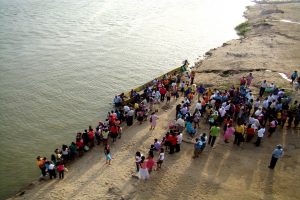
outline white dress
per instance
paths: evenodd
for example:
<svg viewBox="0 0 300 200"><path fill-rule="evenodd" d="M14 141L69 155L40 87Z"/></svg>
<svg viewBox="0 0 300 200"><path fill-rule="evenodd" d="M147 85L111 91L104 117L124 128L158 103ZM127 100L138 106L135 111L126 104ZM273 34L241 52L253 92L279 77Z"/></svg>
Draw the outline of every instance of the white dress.
<svg viewBox="0 0 300 200"><path fill-rule="evenodd" d="M144 179L149 179L149 173L147 168L144 168L140 167L138 175L139 179L146 180ZM143 163L143 165L146 165L146 163Z"/></svg>

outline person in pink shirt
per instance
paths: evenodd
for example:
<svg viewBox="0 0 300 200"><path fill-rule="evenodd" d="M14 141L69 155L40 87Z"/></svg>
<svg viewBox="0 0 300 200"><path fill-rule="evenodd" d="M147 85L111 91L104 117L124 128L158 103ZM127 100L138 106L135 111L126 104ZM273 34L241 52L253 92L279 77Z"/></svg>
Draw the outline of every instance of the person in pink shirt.
<svg viewBox="0 0 300 200"><path fill-rule="evenodd" d="M153 168L155 165L155 163L153 159L154 156L152 150L150 154L150 151L149 154L148 158L146 162L146 168L147 168L149 173L151 173Z"/></svg>
<svg viewBox="0 0 300 200"><path fill-rule="evenodd" d="M228 141L232 136L234 134L235 130L232 126L233 125L229 124L226 129L225 133L224 134L224 141L225 143L229 143L229 141Z"/></svg>
<svg viewBox="0 0 300 200"><path fill-rule="evenodd" d="M253 73L249 73L249 74L246 78L247 86L249 87L250 86L252 81L254 78L252 74Z"/></svg>

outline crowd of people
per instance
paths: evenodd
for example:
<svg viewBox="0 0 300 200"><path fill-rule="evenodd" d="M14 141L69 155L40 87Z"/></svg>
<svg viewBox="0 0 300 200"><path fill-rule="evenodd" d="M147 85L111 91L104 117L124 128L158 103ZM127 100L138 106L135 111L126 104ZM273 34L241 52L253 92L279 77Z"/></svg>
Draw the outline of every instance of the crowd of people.
<svg viewBox="0 0 300 200"><path fill-rule="evenodd" d="M265 80L262 81L259 91L259 97L255 98L250 88L253 78L252 72L249 75L240 79L240 83L238 87L233 86L226 90L220 91L216 89L212 90L210 88L206 89L203 85L198 86L194 91L192 86L189 90L185 89L181 90L185 100L176 106L176 120L170 123L169 127L170 129L160 143L168 149L170 154L174 153L174 149L177 145L180 151L180 145L182 141L182 133L185 131L192 139L198 133L200 119L205 121L210 128L208 137L204 132L200 136L195 138L194 151L193 158L197 158L205 148L207 144L213 147L218 136L223 132L223 142L228 144L233 136L233 144L239 146L245 142L250 143L255 137L254 146L259 147L266 133L267 137L271 137L279 125L282 129L287 122L287 128L298 127L300 119L300 104L296 101L292 102L291 97L286 94L284 89L280 89L273 83L269 83ZM272 154L272 158L269 166L270 170L274 168L277 160L283 153L282 145L278 145ZM188 97L198 95L196 106L193 110L190 102L194 99ZM157 142L157 138L153 145L154 147ZM189 95L191 91L192 95Z"/></svg>
<svg viewBox="0 0 300 200"><path fill-rule="evenodd" d="M110 144L121 138L123 125L132 126L135 119L139 124L146 123L150 123L150 130L154 130L156 126L158 118L157 114L159 106L164 101L166 105L170 103L171 98L177 99L182 96L184 100L176 106L176 113L174 121L169 123L169 129L163 138L154 140L146 156L140 152L136 152L135 157L136 170L140 179L148 179L153 169L160 169L165 158L165 153L173 154L180 152L183 135L186 133L194 142L194 153L193 158L197 158L205 148L207 144L214 148L215 141L222 133L224 143L230 143L233 137L233 144L239 146L245 142L250 142L255 138L255 146L259 147L266 133L270 138L276 130L279 125L283 129L287 121L287 127L298 127L300 119L300 104L296 101L292 102L292 99L286 94L284 89L280 89L273 83L268 84L266 80L262 81L257 99L250 88L254 78L251 72L248 76L240 78L240 84L237 86L232 85L228 90L222 90L207 88L203 85L196 86L193 82L196 73L185 71L180 73L167 74L161 79L156 79L141 92L131 91L128 98L123 94L115 96L114 101L115 109L108 112L106 120L100 123L93 130L92 126L82 132L77 133L75 141L68 145L62 145L61 149L56 149L49 160L47 158L38 156L37 161L38 166L41 170L43 178L48 175L50 179L55 178L58 171L59 178L64 178L65 164L73 160L78 156L82 156L96 145L103 144L107 165L111 164L112 157L110 149ZM198 134L201 129L200 120L204 121L210 128L209 133ZM270 168L274 168L279 154L277 153L270 163ZM299 75L293 75L293 81L297 79ZM191 103L195 101L195 106Z"/></svg>

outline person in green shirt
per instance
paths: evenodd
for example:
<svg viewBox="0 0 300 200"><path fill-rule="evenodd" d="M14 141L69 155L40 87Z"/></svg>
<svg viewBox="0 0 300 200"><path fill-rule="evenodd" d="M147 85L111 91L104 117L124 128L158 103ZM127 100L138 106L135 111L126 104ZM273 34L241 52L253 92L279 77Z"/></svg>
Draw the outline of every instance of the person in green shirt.
<svg viewBox="0 0 300 200"><path fill-rule="evenodd" d="M220 131L220 127L219 127L215 124L211 127L210 131L209 140L208 139L208 144L212 146L210 147L213 147L216 139L217 137L218 135L219 137Z"/></svg>

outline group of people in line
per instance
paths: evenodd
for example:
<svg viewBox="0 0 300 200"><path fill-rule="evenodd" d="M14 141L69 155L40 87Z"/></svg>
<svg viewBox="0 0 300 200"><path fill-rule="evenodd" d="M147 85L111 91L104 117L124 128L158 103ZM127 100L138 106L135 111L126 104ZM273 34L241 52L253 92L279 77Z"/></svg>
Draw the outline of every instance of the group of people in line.
<svg viewBox="0 0 300 200"><path fill-rule="evenodd" d="M143 95L133 89L130 93L129 97L126 97L123 93L115 97L114 100L115 109L108 112L106 120L104 122L100 122L94 129L90 126L82 132L77 132L75 141L68 145L63 144L61 148L56 148L49 161L46 157L37 156L37 164L43 174L40 176L44 178L49 175L50 179L57 177L55 172L58 172L60 178L64 178L64 171L66 171L65 165L76 158L82 156L96 145L100 145L102 143L104 147L104 152L106 159L106 163L110 165L112 157L110 147L110 143L114 143L119 138L120 140L122 133L122 126L124 122L128 126L132 126L135 119L141 124L149 120L151 125L150 129L154 131L158 117L157 114L159 104L164 101L169 103L172 93L177 99L179 95L177 92L177 83L186 82L184 79L190 79L189 73L185 73L185 76L182 76L182 72L174 72L176 73L166 75L160 80L156 79L143 91ZM160 165L163 160L163 151L160 160ZM182 87L186 87L186 85L181 83ZM150 117L148 116L151 111Z"/></svg>
<svg viewBox="0 0 300 200"><path fill-rule="evenodd" d="M204 133L195 138L194 151L193 158L197 158L205 148L207 143L213 148L218 135L223 131L223 141L228 144L234 135L233 143L239 146L244 142L251 142L256 136L255 146L260 146L262 139L266 133L266 127L268 127L268 137L272 136L278 126L284 127L287 120L289 127L297 127L300 120L300 104L296 101L292 102L291 98L285 94L285 90L277 88L273 83L269 84L264 80L261 85L258 98L254 98L250 86L254 78L251 72L248 76L240 78L240 84L238 87L232 86L227 90L221 90L206 88L202 84L197 87L194 83L195 72L187 72L177 73L166 75L160 80L156 79L141 93L132 90L130 93L130 101L125 100L127 97L123 94L117 95L114 99L115 109L108 113L105 121L98 124L94 130L91 126L82 132L77 133L75 141L68 146L64 144L61 149L56 149L51 156L51 160L47 160L47 158L38 156L37 159L38 166L41 170L43 178L48 174L51 179L56 177L56 169L59 174L59 178L64 178L65 164L88 151L96 145L103 144L106 159L106 163L110 165L112 157L110 149L110 144L116 142L117 138L121 138L122 132L122 128L121 124L126 123L127 126L132 126L135 119L141 124L146 122L150 122L150 131L155 129L158 117L157 113L159 105L163 102L170 103L171 97L177 100L180 96L184 96L184 100L176 106L176 119L169 124L169 130L161 140L155 139L146 156L137 151L135 157L136 169L141 179L148 179L151 172L154 168L160 169L165 158L165 152L169 150L169 154L180 152L180 148L183 138L184 130L192 139L196 136L200 126L200 120L205 120L211 128L209 134ZM283 154L283 149L280 144L274 151L270 165L270 168L274 169L277 159ZM193 110L192 101L197 101ZM294 75L292 80L296 80L299 77ZM157 159L154 158L157 152Z"/></svg>

